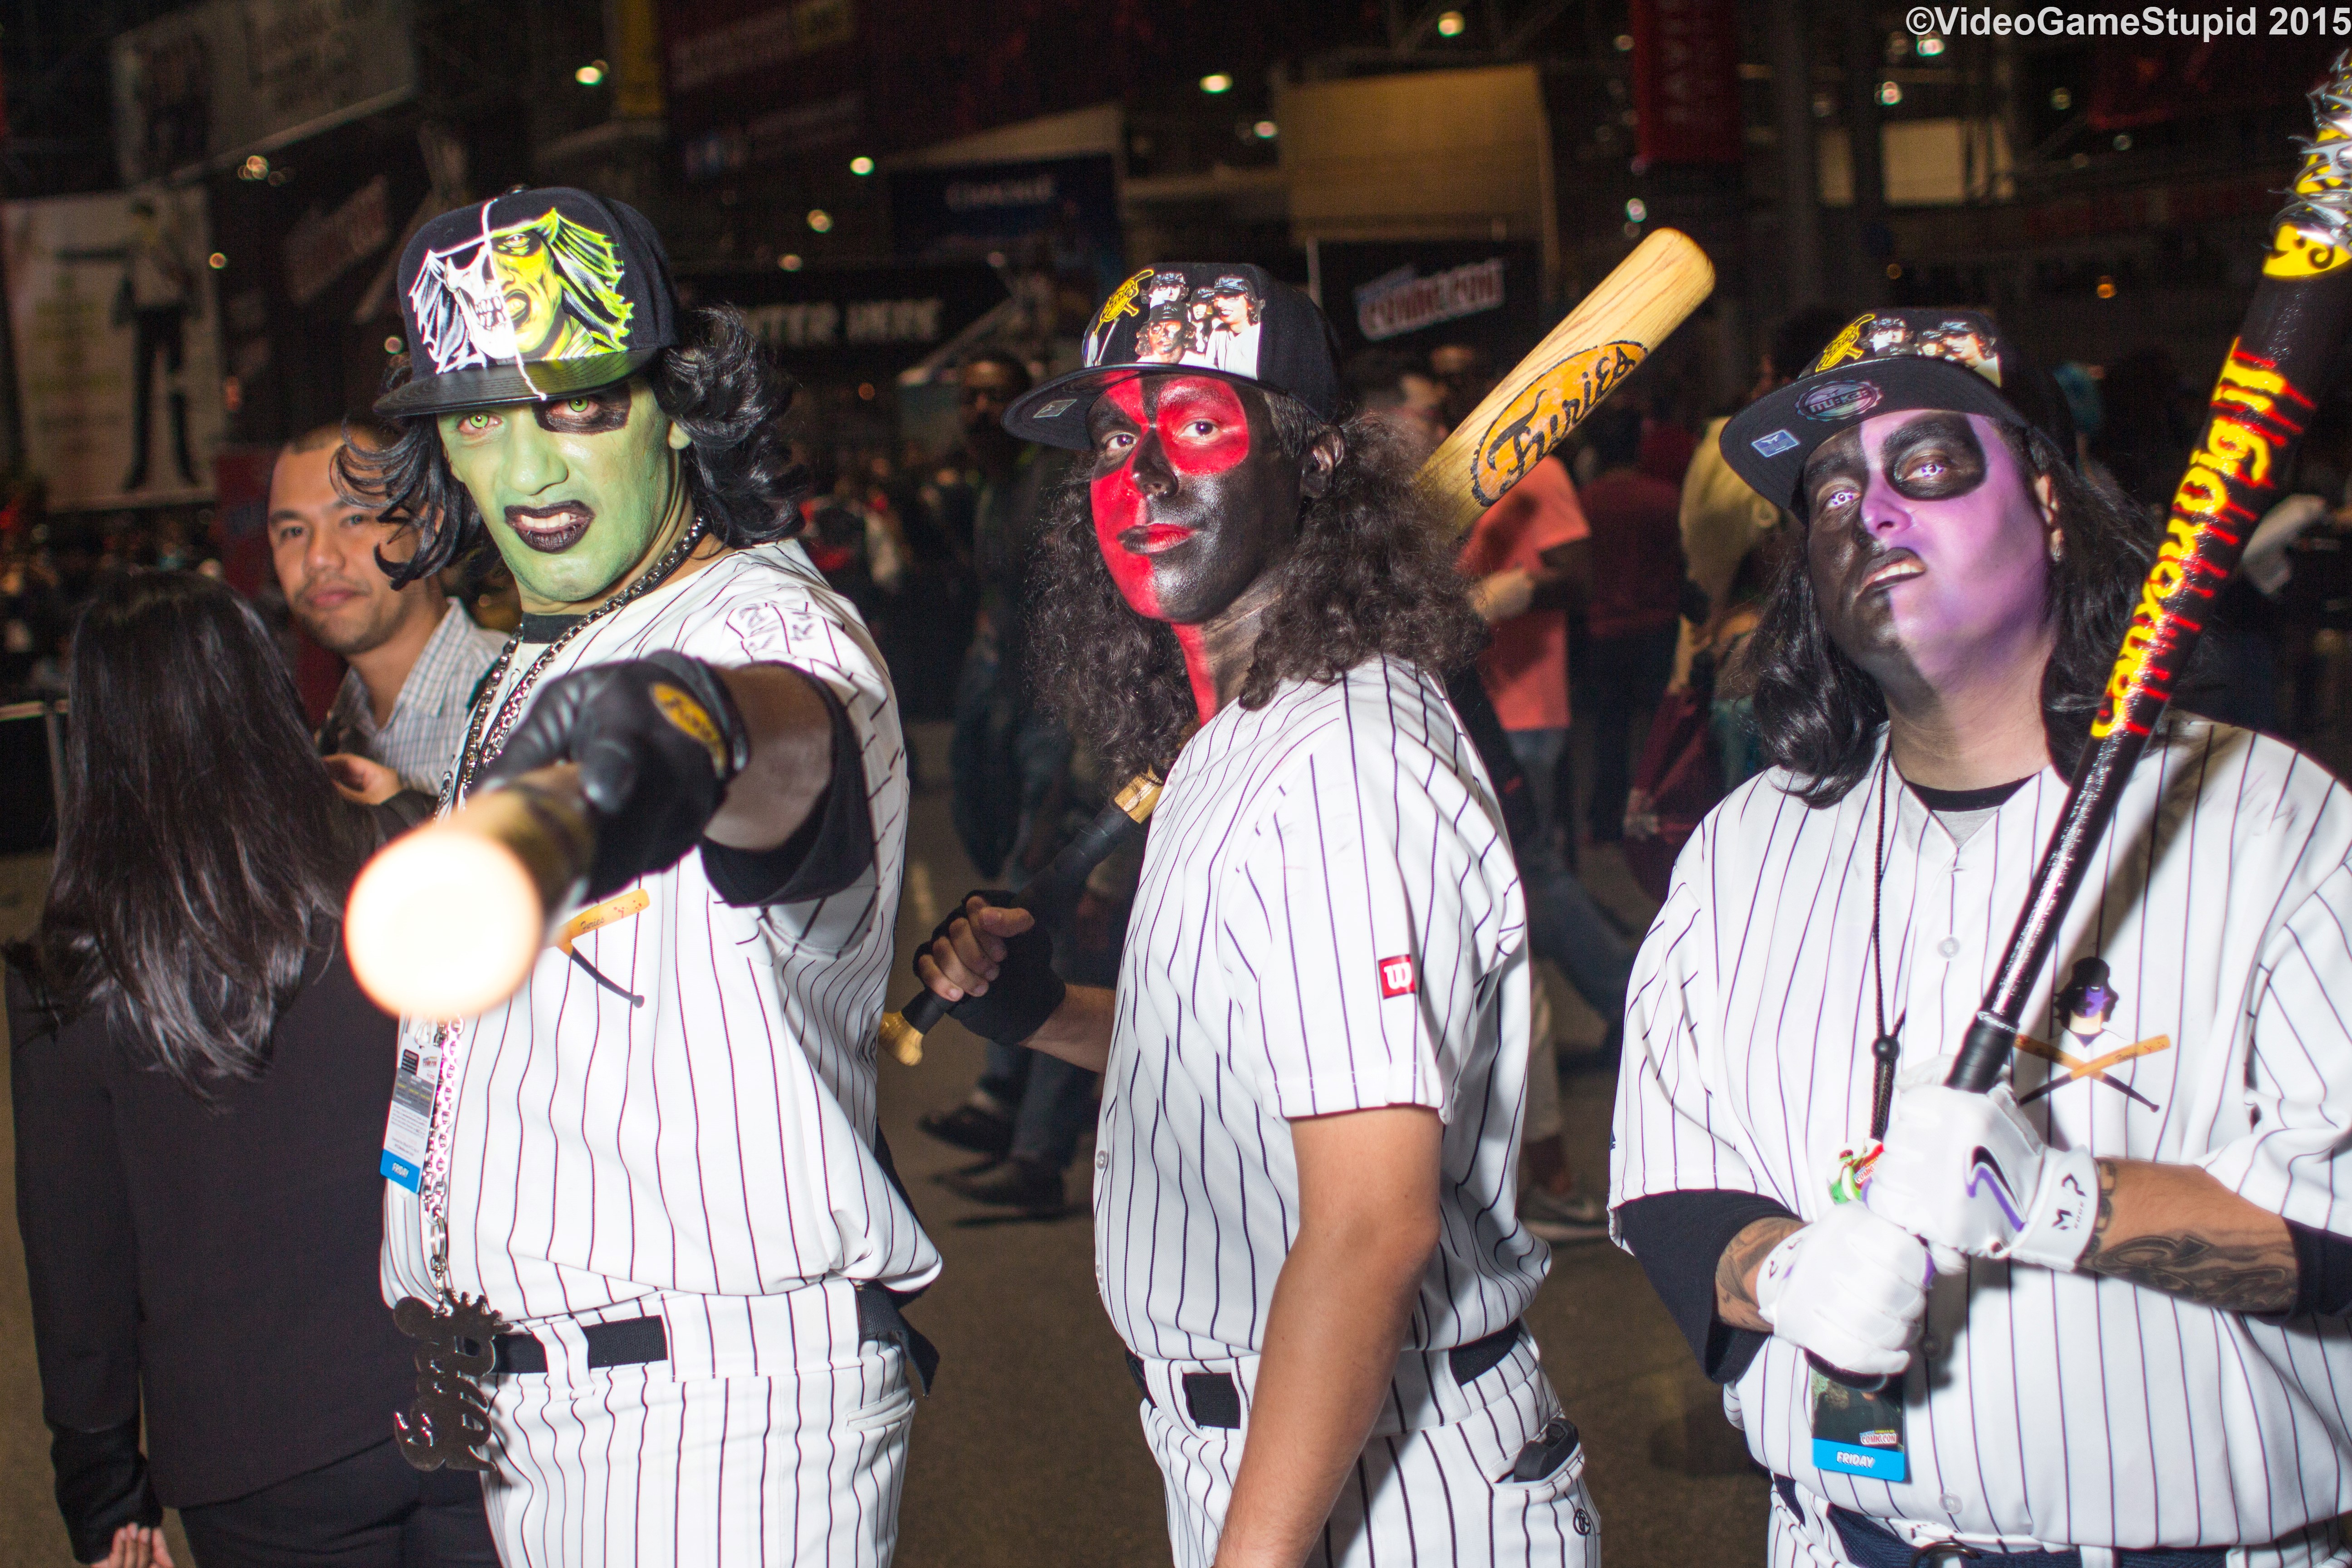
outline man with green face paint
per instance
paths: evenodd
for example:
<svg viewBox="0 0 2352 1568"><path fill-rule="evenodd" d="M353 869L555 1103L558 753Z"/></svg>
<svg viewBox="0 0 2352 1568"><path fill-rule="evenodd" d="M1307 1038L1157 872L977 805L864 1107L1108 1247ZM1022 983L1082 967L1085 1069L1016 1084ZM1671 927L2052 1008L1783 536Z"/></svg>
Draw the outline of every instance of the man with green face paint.
<svg viewBox="0 0 2352 1568"><path fill-rule="evenodd" d="M735 312L678 313L660 245L638 213L573 189L519 191L426 224L402 259L411 363L377 407L402 433L383 450L346 449L343 482L427 521L402 577L431 573L484 530L517 578L525 616L473 713L445 805L536 766L575 762L599 827L583 902L517 995L478 1019L409 1022L382 1168L388 1180L383 1288L432 1365L400 1436L413 1463L480 1468L503 1558L511 1563L887 1563L914 1398L936 1358L898 1311L940 1268L878 1142L871 1042L891 954L908 785L896 701L871 637L793 541L799 477L775 431L791 393Z"/></svg>

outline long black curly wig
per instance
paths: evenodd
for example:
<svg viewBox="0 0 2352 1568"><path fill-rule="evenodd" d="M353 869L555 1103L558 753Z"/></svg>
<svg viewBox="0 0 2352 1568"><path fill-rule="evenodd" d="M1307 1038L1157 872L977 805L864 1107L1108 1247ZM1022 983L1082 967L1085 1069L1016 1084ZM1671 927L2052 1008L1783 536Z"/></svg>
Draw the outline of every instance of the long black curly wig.
<svg viewBox="0 0 2352 1568"><path fill-rule="evenodd" d="M1486 632L1467 602L1444 533L1413 480L1414 461L1390 426L1360 416L1336 426L1345 448L1323 496L1303 501L1298 541L1280 572L1275 602L1262 616L1253 662L1237 699L1244 709L1262 709L1286 680L1330 681L1382 654L1418 665L1441 679L1475 656ZM1118 777L1169 765L1199 716L1177 638L1167 625L1138 615L1126 605L1103 561L1092 521L1087 468L1082 462L1055 497L1033 563L1030 662L1033 683L1055 715ZM1265 394L1276 443L1285 457L1298 457L1330 426L1287 395Z"/></svg>
<svg viewBox="0 0 2352 1568"><path fill-rule="evenodd" d="M806 487L806 468L793 460L782 423L797 390L737 308L721 306L684 313L680 343L660 352L643 372L659 406L691 439L681 466L691 503L723 544L736 548L794 536L803 522L795 503ZM389 419L396 437L380 447L349 440L336 456L335 482L345 497L404 514L416 521L420 542L407 562L378 561L396 587L441 570L485 537L474 500L449 468L434 414ZM404 384L413 372L404 357L386 377L385 391Z"/></svg>
<svg viewBox="0 0 2352 1568"><path fill-rule="evenodd" d="M2084 744L2156 546L2155 531L2133 506L2090 483L2046 437L2004 422L1999 426L2028 482L2045 476L2051 480L2056 525L2063 531L2064 553L2050 565L2044 616L2056 633L2041 692L2044 733L2053 762L2070 772ZM1755 676L1754 717L1764 756L1796 776L1790 792L1814 808L1836 804L1870 773L1887 709L1879 685L1832 642L1824 626L1803 547L1784 551L1777 577L1745 656Z"/></svg>

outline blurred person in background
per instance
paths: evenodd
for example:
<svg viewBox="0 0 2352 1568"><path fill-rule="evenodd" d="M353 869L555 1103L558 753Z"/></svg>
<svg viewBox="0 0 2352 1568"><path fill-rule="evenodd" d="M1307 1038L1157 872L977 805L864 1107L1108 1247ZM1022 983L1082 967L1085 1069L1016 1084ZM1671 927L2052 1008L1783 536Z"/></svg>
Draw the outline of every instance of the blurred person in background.
<svg viewBox="0 0 2352 1568"><path fill-rule="evenodd" d="M1003 411L1033 384L1027 365L1009 353L989 351L967 362L959 372L959 413L974 476L970 538L980 603L957 690L950 761L953 824L975 870L1016 892L1048 864L1060 845L1066 810L1073 804L1072 744L1066 731L1037 700L1029 678L1026 630L1029 567L1048 504L1072 468L1071 457L1020 440L1003 426ZM1065 1173L1093 1115L1094 1076L1056 1058L991 1043L982 1076L964 1103L918 1119L926 1134L982 1156L982 1165L942 1176L943 1184L976 1201L1047 1215L1065 1207ZM1075 907L1041 912L1059 961L1073 952Z"/></svg>
<svg viewBox="0 0 2352 1568"><path fill-rule="evenodd" d="M267 521L273 566L292 616L317 643L350 661L348 672L320 730L320 747L330 755L355 755L380 764L406 787L434 793L458 751L474 692L506 643L503 636L476 626L434 575L395 588L382 563L406 560L416 543L410 524L338 489L331 467L349 433L369 450L382 449L386 433L355 421L319 426L286 445L273 468Z"/></svg>
<svg viewBox="0 0 2352 1568"><path fill-rule="evenodd" d="M1581 494L1595 569L1586 604L1587 641L1577 675L1578 703L1591 735L1592 783L1586 813L1587 835L1596 843L1621 839L1635 729L1655 710L1672 672L1684 571L1678 531L1679 494L1675 486L1640 470L1644 418L1639 407L1602 405L1583 426L1598 472Z"/></svg>
<svg viewBox="0 0 2352 1568"><path fill-rule="evenodd" d="M414 1349L379 1298L380 1150L396 1026L361 994L338 949L341 904L355 870L385 837L430 808L418 795L371 809L339 790L311 747L293 687L266 625L233 589L196 573L150 573L102 584L73 640L66 785L54 875L35 935L7 952L17 1199L58 1505L79 1562L169 1565L161 1510L176 1507L203 1568L312 1563L390 1568L497 1562L474 1477L414 1469L396 1450L391 1417L414 1394Z"/></svg>
<svg viewBox="0 0 2352 1568"><path fill-rule="evenodd" d="M1440 412L1447 428L1462 423L1496 382L1486 351L1474 344L1456 342L1439 345L1430 351L1428 364L1444 391L1444 402Z"/></svg>
<svg viewBox="0 0 2352 1568"><path fill-rule="evenodd" d="M1432 371L1407 354L1392 350L1367 349L1351 357L1345 367L1344 378L1351 403L1363 415L1381 420L1400 436L1415 462L1423 461L1444 439L1449 429L1445 417L1447 390Z"/></svg>
<svg viewBox="0 0 2352 1568"><path fill-rule="evenodd" d="M1676 524L1686 577L1678 606L1679 630L1667 687L1660 699L1624 803L1621 824L1627 866L1651 897L1663 900L1675 858L1706 811L1760 766L1748 684L1739 652L1756 625L1759 604L1770 584L1777 542L1788 538L1783 510L1748 486L1724 459L1719 438L1728 415L1709 421L1681 479ZM1790 383L1849 321L1849 313L1821 305L1796 312L1775 328L1746 401L1753 401Z"/></svg>

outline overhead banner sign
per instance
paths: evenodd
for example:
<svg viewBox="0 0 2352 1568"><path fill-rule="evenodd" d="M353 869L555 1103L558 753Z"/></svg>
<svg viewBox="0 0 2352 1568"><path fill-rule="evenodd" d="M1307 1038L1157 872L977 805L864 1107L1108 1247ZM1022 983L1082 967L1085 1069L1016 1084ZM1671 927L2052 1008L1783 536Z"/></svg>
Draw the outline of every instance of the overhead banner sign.
<svg viewBox="0 0 2352 1568"><path fill-rule="evenodd" d="M889 175L893 225L899 252L911 260L932 262L986 262L992 256L1023 268L1092 277L1097 296L1114 289L1125 269L1115 163L1108 153L1036 160L897 168Z"/></svg>
<svg viewBox="0 0 2352 1568"><path fill-rule="evenodd" d="M751 327L789 366L812 376L886 376L917 362L1009 296L992 271L985 266L887 266L883 267L698 274L680 278L681 290L697 307L728 302L742 309Z"/></svg>
<svg viewBox="0 0 2352 1568"><path fill-rule="evenodd" d="M46 479L49 507L64 510L202 500L212 495L212 458L224 429L205 198L201 189L151 190L132 194L112 193L7 203L5 211L10 313L28 462Z"/></svg>
<svg viewBox="0 0 2352 1568"><path fill-rule="evenodd" d="M1738 71L1739 34L1736 0L1633 0L1630 23L1637 131L1637 156L1650 163L1738 163L1744 156Z"/></svg>
<svg viewBox="0 0 2352 1568"><path fill-rule="evenodd" d="M667 118L688 179L700 184L751 167L807 157L814 151L866 145L868 130L856 0L661 0L660 16Z"/></svg>
<svg viewBox="0 0 2352 1568"><path fill-rule="evenodd" d="M118 155L126 184L186 174L268 151L404 100L416 89L410 0L214 0L121 34L112 44L112 94Z"/></svg>
<svg viewBox="0 0 2352 1568"><path fill-rule="evenodd" d="M1512 358L1533 343L1542 331L1540 247L1537 244L1452 242L1405 243L1324 241L1317 248L1324 309L1349 351L1373 345L1418 354L1441 342L1467 342Z"/></svg>

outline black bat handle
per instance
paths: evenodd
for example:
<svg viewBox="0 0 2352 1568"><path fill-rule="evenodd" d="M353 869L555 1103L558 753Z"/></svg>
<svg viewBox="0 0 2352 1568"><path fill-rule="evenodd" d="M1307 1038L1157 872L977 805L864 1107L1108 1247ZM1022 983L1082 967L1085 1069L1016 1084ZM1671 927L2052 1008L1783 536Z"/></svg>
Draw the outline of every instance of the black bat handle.
<svg viewBox="0 0 2352 1568"><path fill-rule="evenodd" d="M1107 806L1058 852L1054 860L1011 901L1010 907L1025 908L1052 903L1076 894L1092 869L1139 830L1139 825L1117 803ZM926 986L899 1009L900 1019L918 1034L927 1034L948 1016L953 1005Z"/></svg>
<svg viewBox="0 0 2352 1568"><path fill-rule="evenodd" d="M1157 804L1160 781L1153 774L1139 775L1061 849L1045 870L1026 884L1009 907L1023 908L1048 905L1076 896L1091 870L1139 831ZM950 1013L952 1005L927 987L917 992L896 1015L886 1015L879 1027L880 1040L909 1066L920 1060L920 1039Z"/></svg>

